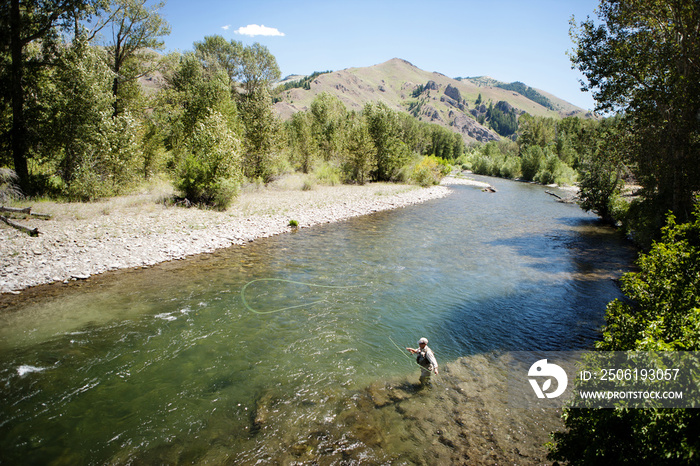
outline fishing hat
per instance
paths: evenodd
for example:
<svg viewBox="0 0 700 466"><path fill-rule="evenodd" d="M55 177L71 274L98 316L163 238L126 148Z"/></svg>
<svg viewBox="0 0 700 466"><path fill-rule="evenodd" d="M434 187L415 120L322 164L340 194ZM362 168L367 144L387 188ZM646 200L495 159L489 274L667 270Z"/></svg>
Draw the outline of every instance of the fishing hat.
<svg viewBox="0 0 700 466"><path fill-rule="evenodd" d="M420 345L421 343L425 343L427 346L428 342L427 338L423 338L425 337L421 338L420 339L418 343Z"/></svg>

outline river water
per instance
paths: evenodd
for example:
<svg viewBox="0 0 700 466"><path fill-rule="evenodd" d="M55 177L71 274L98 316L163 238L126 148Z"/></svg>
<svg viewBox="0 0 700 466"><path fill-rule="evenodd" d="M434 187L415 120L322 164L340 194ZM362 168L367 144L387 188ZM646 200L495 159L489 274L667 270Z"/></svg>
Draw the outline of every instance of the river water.
<svg viewBox="0 0 700 466"><path fill-rule="evenodd" d="M634 252L623 238L574 205L558 203L539 186L489 178L497 193L486 193L472 186L454 186L451 196L423 204L298 231L211 254L149 268L109 274L21 300L0 315L0 464L51 464L356 464L361 463L434 464L448 462L537 464L543 461L548 432L561 427L557 411L509 410L502 389L502 358L510 351L587 349L598 337L606 303L621 296L614 280L630 268ZM414 346L422 335L428 338L442 369L429 387L418 385L418 368L401 347Z"/></svg>

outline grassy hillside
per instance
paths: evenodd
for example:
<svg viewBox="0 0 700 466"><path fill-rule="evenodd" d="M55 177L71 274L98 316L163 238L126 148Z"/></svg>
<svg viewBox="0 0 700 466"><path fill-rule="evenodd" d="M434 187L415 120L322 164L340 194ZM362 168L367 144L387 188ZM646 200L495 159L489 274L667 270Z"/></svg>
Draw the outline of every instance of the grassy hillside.
<svg viewBox="0 0 700 466"><path fill-rule="evenodd" d="M533 115L559 118L574 114L585 114L584 110L544 92L535 90L551 103L550 109L517 92L499 87L500 82L487 78L476 78L454 79L439 73L421 70L405 60L395 58L379 65L361 68L351 68L339 71L324 73L314 77L307 85L308 89L298 88L288 89L279 93L275 109L284 118L289 118L293 113L307 109L317 94L326 92L336 95L350 109L360 110L368 101L380 101L395 109L411 113L419 120L440 124L461 134L467 142L499 139L499 135L477 121L478 115L483 115L490 103L506 102L519 114L525 112ZM481 94L481 106L475 104Z"/></svg>

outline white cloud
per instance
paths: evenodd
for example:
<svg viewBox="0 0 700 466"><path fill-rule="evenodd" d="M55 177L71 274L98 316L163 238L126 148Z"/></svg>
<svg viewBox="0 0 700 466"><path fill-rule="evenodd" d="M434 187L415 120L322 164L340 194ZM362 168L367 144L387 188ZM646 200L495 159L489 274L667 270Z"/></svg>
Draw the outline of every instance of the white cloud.
<svg viewBox="0 0 700 466"><path fill-rule="evenodd" d="M253 37L254 36L284 36L285 34L281 32L277 29L268 27L261 25L252 24L244 27L241 27L234 32L237 34L245 35Z"/></svg>
<svg viewBox="0 0 700 466"><path fill-rule="evenodd" d="M227 30L231 27L230 23L229 25L222 26L222 29Z"/></svg>

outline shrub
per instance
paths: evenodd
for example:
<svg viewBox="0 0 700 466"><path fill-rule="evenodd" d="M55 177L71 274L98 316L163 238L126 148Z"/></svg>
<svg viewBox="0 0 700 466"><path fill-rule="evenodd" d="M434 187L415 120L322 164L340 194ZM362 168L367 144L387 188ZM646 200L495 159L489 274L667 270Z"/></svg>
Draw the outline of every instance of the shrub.
<svg viewBox="0 0 700 466"><path fill-rule="evenodd" d="M16 184L18 178L16 174L13 170L6 168L0 168L0 202L4 203L21 197L21 192Z"/></svg>
<svg viewBox="0 0 700 466"><path fill-rule="evenodd" d="M425 156L414 167L411 177L412 180L421 186L425 187L433 185L439 184L441 180L450 170L450 166L445 160L435 156Z"/></svg>
<svg viewBox="0 0 700 466"><path fill-rule="evenodd" d="M540 146L532 145L534 146L529 146L523 150L521 157L521 170L522 178L528 181L533 181L540 170L545 158L544 152Z"/></svg>
<svg viewBox="0 0 700 466"><path fill-rule="evenodd" d="M486 156L481 155L477 155L474 159L471 165L472 170L475 174L484 175L491 175L491 160Z"/></svg>
<svg viewBox="0 0 700 466"><path fill-rule="evenodd" d="M327 185L333 186L341 184L341 179L342 173L339 167L331 162L321 162L316 165L314 169L314 174L319 183Z"/></svg>
<svg viewBox="0 0 700 466"><path fill-rule="evenodd" d="M516 157L511 156L507 156L504 161L499 170L501 177L512 179L517 178L520 174L520 160Z"/></svg>
<svg viewBox="0 0 700 466"><path fill-rule="evenodd" d="M183 196L192 201L211 205L222 210L227 208L233 198L236 194L242 178L240 162L239 140L227 125L225 119L220 113L213 111L201 123L196 123L191 140L186 143L186 151L176 186Z"/></svg>
<svg viewBox="0 0 700 466"><path fill-rule="evenodd" d="M649 252L641 255L637 262L638 270L624 275L620 281L622 290L628 299L609 302L606 311L606 324L602 340L595 345L601 351L698 351L700 347L700 231L700 210L695 210L693 222L677 224L673 216L669 215L660 240L652 246ZM697 464L697 453L700 449L700 438L697 434L700 423L700 414L697 409L572 409L564 411L565 431L554 433L549 459L577 464L639 464L686 465Z"/></svg>

